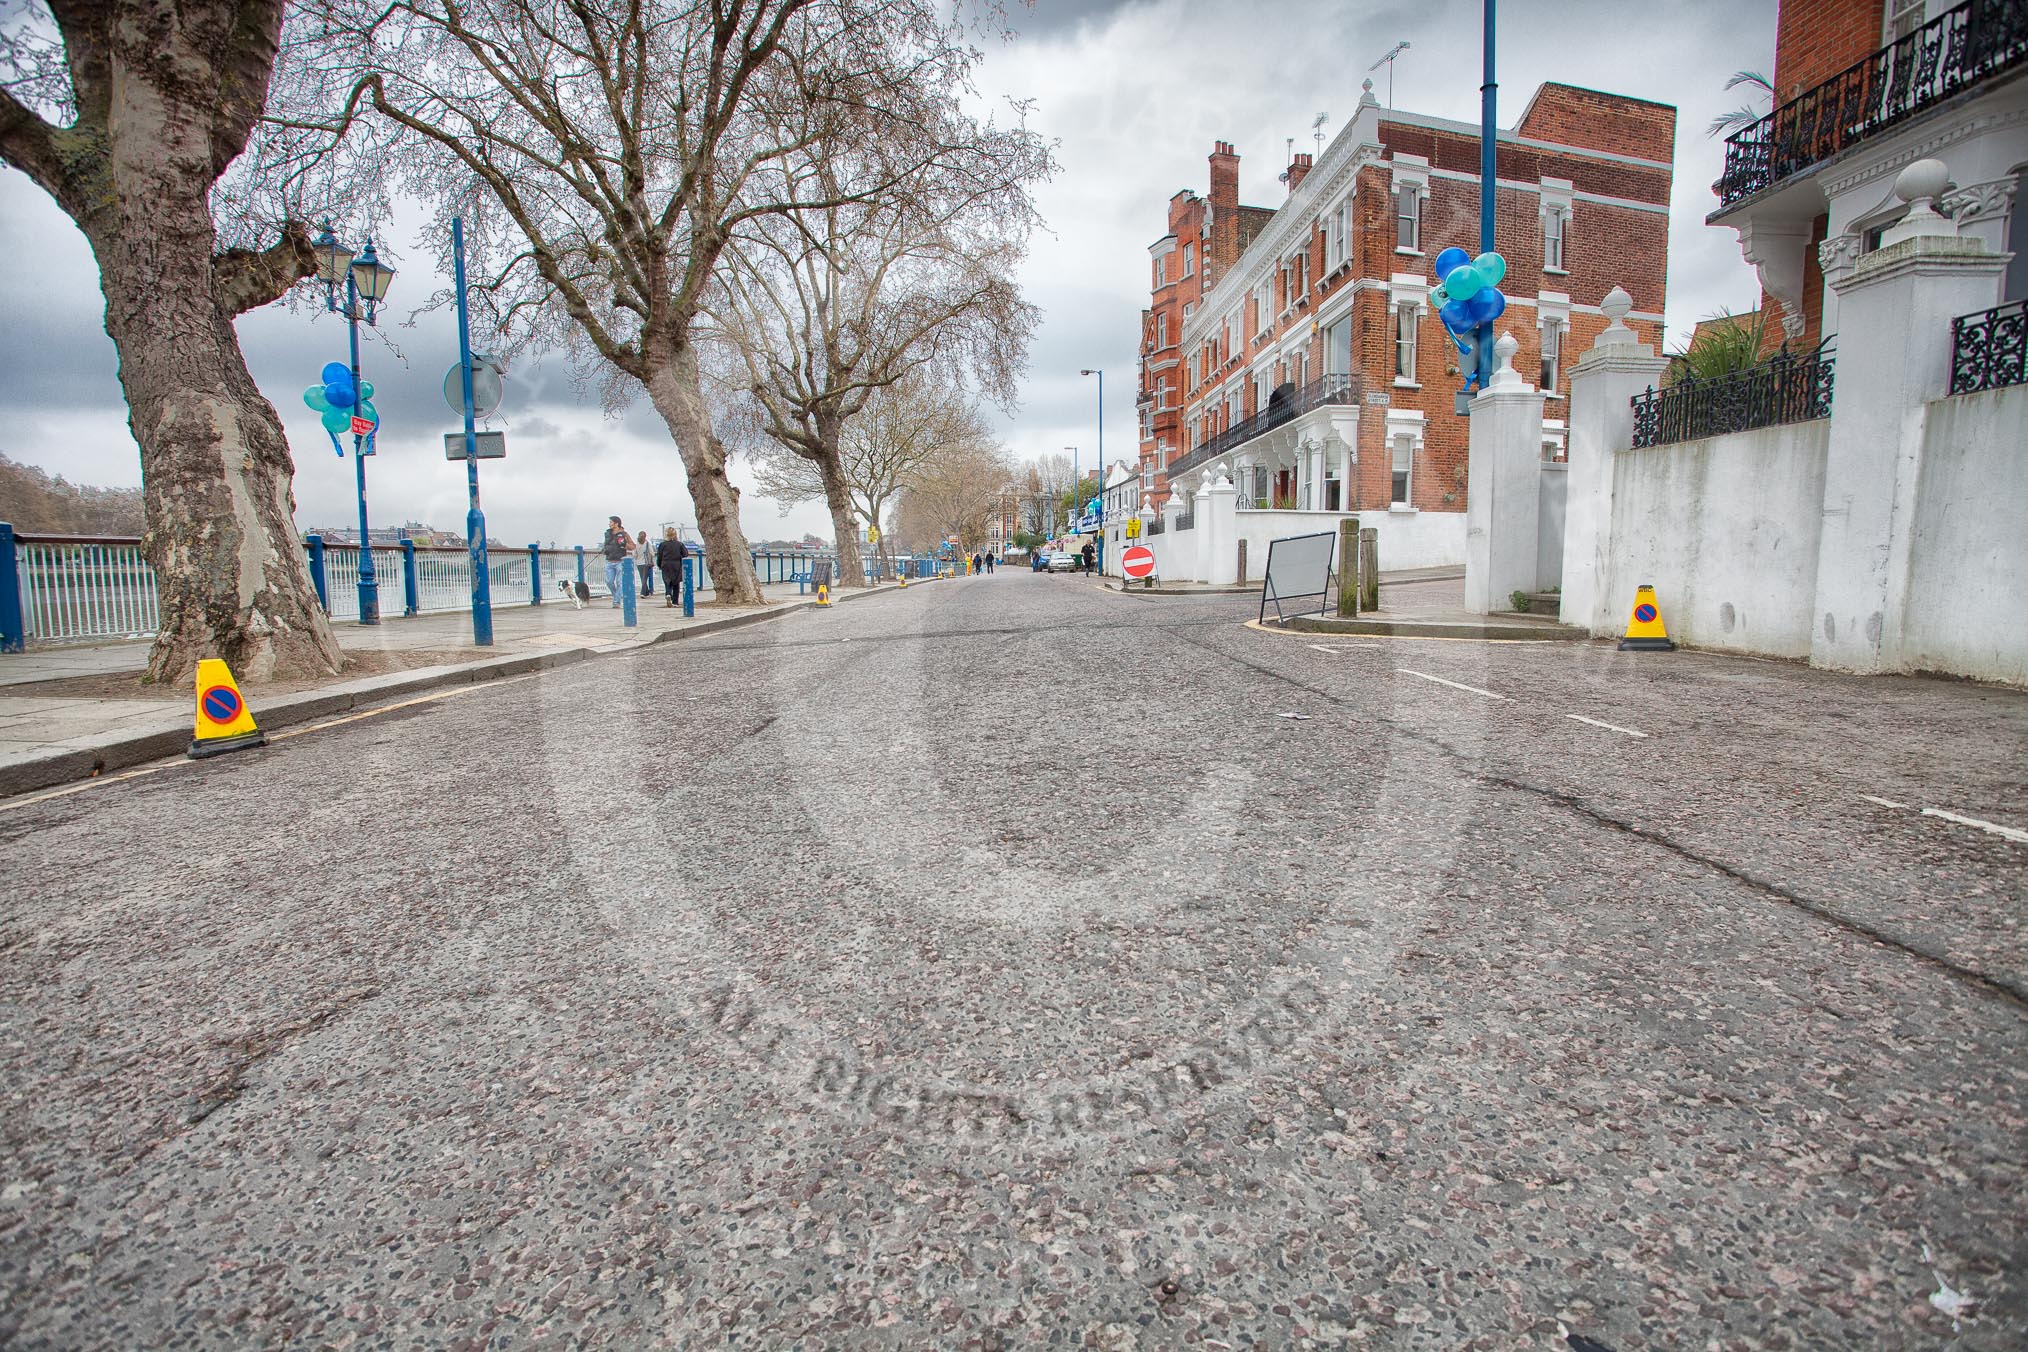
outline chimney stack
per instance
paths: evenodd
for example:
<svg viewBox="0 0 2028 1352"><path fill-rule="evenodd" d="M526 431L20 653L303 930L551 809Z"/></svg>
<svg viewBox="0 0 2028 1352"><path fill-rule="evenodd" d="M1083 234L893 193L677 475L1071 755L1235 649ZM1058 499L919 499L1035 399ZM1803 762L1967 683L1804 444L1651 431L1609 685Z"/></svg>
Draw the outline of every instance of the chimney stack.
<svg viewBox="0 0 2028 1352"><path fill-rule="evenodd" d="M1240 158L1230 142L1217 141L1209 158L1209 197L1212 215L1209 255L1204 261L1215 270L1203 280L1207 288L1237 262L1239 254L1238 175Z"/></svg>
<svg viewBox="0 0 2028 1352"><path fill-rule="evenodd" d="M1313 156L1309 153L1298 153L1293 156L1289 166L1287 179L1289 192L1292 196L1313 166Z"/></svg>

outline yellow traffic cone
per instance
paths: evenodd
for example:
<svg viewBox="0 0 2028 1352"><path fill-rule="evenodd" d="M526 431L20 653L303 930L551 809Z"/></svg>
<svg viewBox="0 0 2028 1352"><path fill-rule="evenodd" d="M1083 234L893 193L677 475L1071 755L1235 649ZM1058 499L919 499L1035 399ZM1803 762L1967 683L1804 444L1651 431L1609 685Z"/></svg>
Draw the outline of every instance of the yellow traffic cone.
<svg viewBox="0 0 2028 1352"><path fill-rule="evenodd" d="M818 587L817 606L822 607L827 607L831 605L827 584L820 583Z"/></svg>
<svg viewBox="0 0 2028 1352"><path fill-rule="evenodd" d="M1653 587L1646 583L1637 585L1635 600L1625 634L1617 646L1622 650L1657 651L1675 650L1676 645L1668 638Z"/></svg>
<svg viewBox="0 0 2028 1352"><path fill-rule="evenodd" d="M264 745L266 740L247 707L227 663L218 659L201 659L195 675L196 703L193 739L187 751L189 758L203 758L247 747Z"/></svg>

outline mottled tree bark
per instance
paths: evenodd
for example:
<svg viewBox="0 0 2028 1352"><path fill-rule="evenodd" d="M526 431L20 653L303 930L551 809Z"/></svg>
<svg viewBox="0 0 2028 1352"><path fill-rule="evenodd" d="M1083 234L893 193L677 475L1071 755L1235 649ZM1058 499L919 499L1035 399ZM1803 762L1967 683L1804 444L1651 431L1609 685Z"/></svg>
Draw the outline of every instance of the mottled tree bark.
<svg viewBox="0 0 2028 1352"><path fill-rule="evenodd" d="M293 523L292 463L278 415L253 384L232 326L236 314L277 298L314 268L308 237L295 225L270 250L215 253L209 190L247 141L265 100L283 14L281 3L88 3L59 0L51 8L62 29L78 116L72 127L55 128L9 97L0 96L0 156L30 174L76 222L94 248L134 436L141 449L149 558L157 574L163 623L148 664L151 680L181 680L205 657L222 657L248 680L336 672L341 656L314 593Z"/></svg>
<svg viewBox="0 0 2028 1352"><path fill-rule="evenodd" d="M668 426L683 462L717 602L738 605L760 605L765 601L739 521L739 491L726 476L726 451L713 429L694 346L676 339L649 339L643 342L644 383L654 407Z"/></svg>

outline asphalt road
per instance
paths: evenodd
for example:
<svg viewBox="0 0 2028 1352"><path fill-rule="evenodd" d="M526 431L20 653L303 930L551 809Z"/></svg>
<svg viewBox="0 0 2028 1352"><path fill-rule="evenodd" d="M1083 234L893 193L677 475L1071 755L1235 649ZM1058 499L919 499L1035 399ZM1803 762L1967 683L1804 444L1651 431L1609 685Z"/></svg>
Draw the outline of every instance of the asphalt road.
<svg viewBox="0 0 2028 1352"><path fill-rule="evenodd" d="M1072 578L1009 574L923 587L312 728L253 751L0 807L12 882L0 904L0 1341L16 1347L1368 1347L1648 1349L2021 1347L2028 1338L2028 949L2023 945L2028 697L1952 681L1845 679L1772 662L1584 646L1328 640L1250 630L1243 600L1123 598Z"/></svg>

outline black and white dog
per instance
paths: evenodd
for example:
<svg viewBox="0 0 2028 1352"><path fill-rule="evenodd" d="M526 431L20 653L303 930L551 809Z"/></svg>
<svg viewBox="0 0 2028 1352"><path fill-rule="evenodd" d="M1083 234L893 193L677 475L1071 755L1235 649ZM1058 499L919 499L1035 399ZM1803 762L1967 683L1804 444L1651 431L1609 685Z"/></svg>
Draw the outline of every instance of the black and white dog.
<svg viewBox="0 0 2028 1352"><path fill-rule="evenodd" d="M558 590L572 601L575 609L583 609L585 604L591 599L589 587L585 582L566 579L558 579Z"/></svg>

